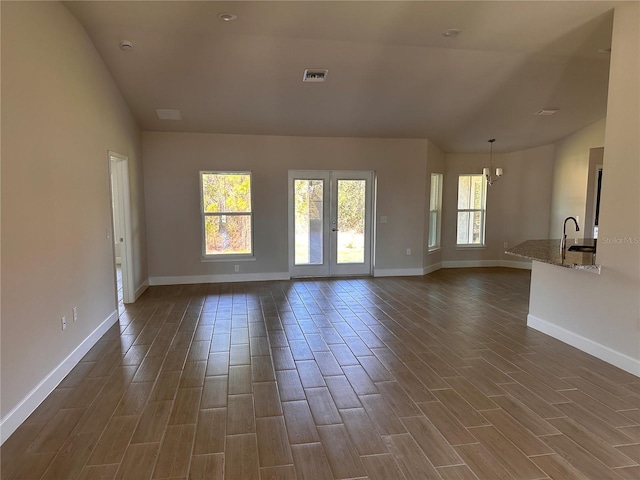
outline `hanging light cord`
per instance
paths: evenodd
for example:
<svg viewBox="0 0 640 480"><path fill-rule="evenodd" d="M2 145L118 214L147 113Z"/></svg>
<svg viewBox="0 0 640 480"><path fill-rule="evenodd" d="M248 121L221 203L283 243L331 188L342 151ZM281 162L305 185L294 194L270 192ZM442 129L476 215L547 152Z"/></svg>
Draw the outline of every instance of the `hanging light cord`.
<svg viewBox="0 0 640 480"><path fill-rule="evenodd" d="M492 164L493 146L494 141L495 143L495 138L493 139L489 139L488 141L490 144L490 175L492 171Z"/></svg>

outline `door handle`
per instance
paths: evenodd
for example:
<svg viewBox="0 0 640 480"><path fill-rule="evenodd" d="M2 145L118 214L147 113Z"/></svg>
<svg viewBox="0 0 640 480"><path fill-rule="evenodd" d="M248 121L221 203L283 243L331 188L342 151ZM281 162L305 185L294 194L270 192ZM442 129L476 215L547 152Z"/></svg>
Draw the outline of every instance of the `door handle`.
<svg viewBox="0 0 640 480"><path fill-rule="evenodd" d="M333 232L337 232L340 231L336 228L333 228L332 230Z"/></svg>

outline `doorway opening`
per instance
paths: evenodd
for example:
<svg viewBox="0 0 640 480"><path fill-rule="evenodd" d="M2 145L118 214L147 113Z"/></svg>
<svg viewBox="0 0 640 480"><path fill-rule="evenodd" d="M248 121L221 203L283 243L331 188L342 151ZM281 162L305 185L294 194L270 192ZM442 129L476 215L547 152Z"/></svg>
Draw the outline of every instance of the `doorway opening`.
<svg viewBox="0 0 640 480"><path fill-rule="evenodd" d="M109 151L109 160L112 208L114 267L115 274L116 298L118 309L122 309L123 304L135 302L133 271L131 229L130 220L131 216L128 157Z"/></svg>
<svg viewBox="0 0 640 480"><path fill-rule="evenodd" d="M289 171L289 268L291 277L317 277L371 275L372 262L372 198L373 172L367 171Z"/></svg>

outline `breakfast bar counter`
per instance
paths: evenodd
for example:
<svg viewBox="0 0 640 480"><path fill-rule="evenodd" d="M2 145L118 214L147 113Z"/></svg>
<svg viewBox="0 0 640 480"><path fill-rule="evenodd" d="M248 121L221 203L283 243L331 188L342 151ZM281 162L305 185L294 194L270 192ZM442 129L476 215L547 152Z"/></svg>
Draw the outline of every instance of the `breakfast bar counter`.
<svg viewBox="0 0 640 480"><path fill-rule="evenodd" d="M537 240L528 240L515 246L505 251L506 254L567 268L573 269L588 270L596 273L600 273L601 266L595 263L596 257L596 253L581 252L568 250L572 245L595 246L596 242L592 239L576 239L575 241L567 243L567 247L563 255L560 247L561 243L561 239L541 239Z"/></svg>

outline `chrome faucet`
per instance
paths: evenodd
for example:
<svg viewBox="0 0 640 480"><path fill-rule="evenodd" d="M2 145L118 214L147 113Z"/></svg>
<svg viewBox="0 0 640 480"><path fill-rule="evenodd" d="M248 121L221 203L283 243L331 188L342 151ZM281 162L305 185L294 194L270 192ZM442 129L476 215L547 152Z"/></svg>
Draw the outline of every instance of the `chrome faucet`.
<svg viewBox="0 0 640 480"><path fill-rule="evenodd" d="M561 242L561 249L562 257L564 258L566 247L566 241L567 237L566 232L566 226L568 221L571 220L574 222L575 226L575 231L579 233L580 230L577 219L575 217L572 216L568 217L564 220L563 229L563 234Z"/></svg>

